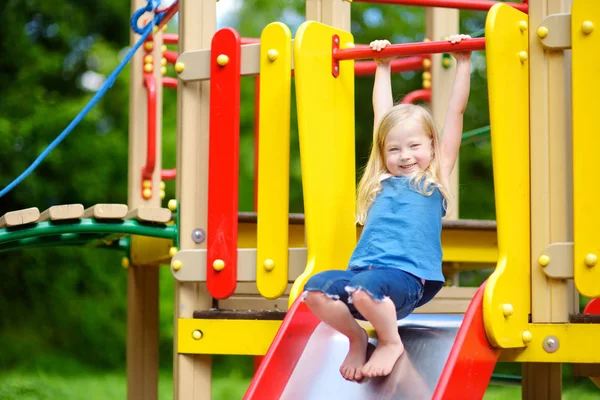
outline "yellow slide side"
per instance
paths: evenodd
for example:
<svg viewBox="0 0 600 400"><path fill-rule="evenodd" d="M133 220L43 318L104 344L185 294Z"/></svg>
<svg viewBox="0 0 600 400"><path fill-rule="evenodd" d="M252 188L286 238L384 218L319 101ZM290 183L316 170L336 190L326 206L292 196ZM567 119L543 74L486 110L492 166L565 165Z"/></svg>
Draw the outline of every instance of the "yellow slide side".
<svg viewBox="0 0 600 400"><path fill-rule="evenodd" d="M497 4L491 8L488 14L485 31L492 144L499 259L496 269L487 282L483 299L484 322L487 335L492 345L503 348L522 348L528 340L528 335L522 333L526 330L530 308L530 244L529 95L528 64L527 60L528 46L528 30L521 31L519 22L528 22L528 16L507 5Z"/></svg>
<svg viewBox="0 0 600 400"><path fill-rule="evenodd" d="M341 61L339 75L336 79L332 73L332 39L335 34L339 35L341 48L353 46L353 38L350 33L316 22L308 21L299 26L294 43L294 63L300 147L305 214L306 236L308 250L306 271L294 282L289 299L291 305L301 292L308 278L317 272L333 269L345 269L356 242L355 207L354 101L354 61Z"/></svg>

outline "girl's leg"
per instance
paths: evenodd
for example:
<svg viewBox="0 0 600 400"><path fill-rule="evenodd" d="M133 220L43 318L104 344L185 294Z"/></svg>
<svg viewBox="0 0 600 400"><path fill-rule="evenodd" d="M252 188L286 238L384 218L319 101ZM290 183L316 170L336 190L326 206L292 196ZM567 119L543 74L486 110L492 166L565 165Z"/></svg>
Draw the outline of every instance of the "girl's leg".
<svg viewBox="0 0 600 400"><path fill-rule="evenodd" d="M391 372L396 362L404 351L404 346L398 333L397 320L404 317L413 311L422 294L422 286L415 277L400 270L389 268L377 268L360 274L354 277L348 285L348 289L351 293L351 301L362 316L372 324L378 335L378 345L370 359L362 369L362 373L365 377L386 376Z"/></svg>
<svg viewBox="0 0 600 400"><path fill-rule="evenodd" d="M345 379L359 381L363 378L362 369L365 363L368 340L368 336L364 329L354 319L347 304L348 294L344 289L354 274L348 271L326 271L312 277L305 285L305 301L310 310L322 321L349 338L349 351L340 368L340 372Z"/></svg>

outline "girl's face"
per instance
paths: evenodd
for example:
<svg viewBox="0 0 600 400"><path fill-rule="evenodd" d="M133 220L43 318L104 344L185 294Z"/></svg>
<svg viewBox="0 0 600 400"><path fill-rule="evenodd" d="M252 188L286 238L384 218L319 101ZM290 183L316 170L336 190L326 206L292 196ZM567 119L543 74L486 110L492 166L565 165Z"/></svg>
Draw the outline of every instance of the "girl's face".
<svg viewBox="0 0 600 400"><path fill-rule="evenodd" d="M425 170L429 165L433 156L432 140L427 134L424 129L422 123L414 118L411 118L397 124L389 131L385 141L384 150L385 164L388 171L395 176L407 176L415 172Z"/></svg>

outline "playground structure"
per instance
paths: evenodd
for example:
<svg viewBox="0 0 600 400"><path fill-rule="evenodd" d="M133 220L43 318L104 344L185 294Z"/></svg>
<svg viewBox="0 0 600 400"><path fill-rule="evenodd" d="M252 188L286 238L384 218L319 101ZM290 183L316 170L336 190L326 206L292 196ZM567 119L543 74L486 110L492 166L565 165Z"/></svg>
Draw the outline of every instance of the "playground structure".
<svg viewBox="0 0 600 400"><path fill-rule="evenodd" d="M0 220L0 251L30 246L81 245L114 246L128 250L128 337L127 362L129 399L157 399L158 333L158 265L169 263L175 279L174 399L210 398L211 354L265 355L246 397L256 399L279 398L319 323L297 299L308 276L328 268L344 268L360 232L354 223L355 170L354 149L354 77L374 72L373 63L357 61L374 57L371 50L355 44L350 31L350 2L339 0L306 1L306 19L292 40L291 30L279 22L267 25L259 40L242 38L230 27L216 31L215 2L179 0L164 10L154 10L163 17L132 59L130 97L129 184L128 205L61 205L40 213L36 208L6 213ZM461 319L435 384L434 398L481 398L497 361L523 362L523 398L561 398L561 363L573 364L576 374L598 378L600 357L595 347L599 291L597 222L600 216L594 203L594 156L599 140L592 130L600 83L594 76L600 64L599 47L600 3L592 0L532 0L523 4L473 0L382 0L374 2L437 7L427 9L427 36L432 42L392 45L379 54L407 57L394 61L393 71L424 70L423 90L409 95L403 101L428 100L438 124L442 125L453 74L446 52L459 49L486 50L497 222L458 220L456 209L443 224L444 271L450 282L431 303L415 311L434 319L449 314ZM257 213L239 214L237 206L240 75L258 75ZM292 72L295 78L305 215L289 215L289 136ZM177 168L161 169L161 103L163 86L178 89ZM458 7L488 11L485 35L451 47L442 37L458 31ZM497 265L494 272L480 289L458 287L458 273L476 264ZM176 200L161 208L161 179L177 179ZM179 35L162 34L161 28L175 12L179 12ZM174 64L178 79L163 76L166 62ZM593 299L580 315L578 293ZM147 2L132 0L132 9L138 13ZM178 54L164 48L164 43L178 44ZM457 194L458 178L455 172L452 190ZM139 42L139 32L131 35L131 44ZM336 170L335 181L324 172Z"/></svg>

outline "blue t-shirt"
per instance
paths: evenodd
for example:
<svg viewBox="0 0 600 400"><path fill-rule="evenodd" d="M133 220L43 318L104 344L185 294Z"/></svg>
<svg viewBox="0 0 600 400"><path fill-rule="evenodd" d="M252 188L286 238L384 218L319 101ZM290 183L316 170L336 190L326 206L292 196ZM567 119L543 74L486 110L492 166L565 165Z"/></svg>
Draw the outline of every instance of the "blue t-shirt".
<svg viewBox="0 0 600 400"><path fill-rule="evenodd" d="M436 187L430 196L415 191L415 186L419 187L420 183L410 183L408 177L398 177L392 176L382 181L382 189L377 195L368 212L364 228L349 262L349 266L363 267L374 266L399 268L417 277L425 280L424 296L417 306L425 304L439 292L445 280L442 271L442 253L441 240L442 218L445 214L443 196Z"/></svg>

